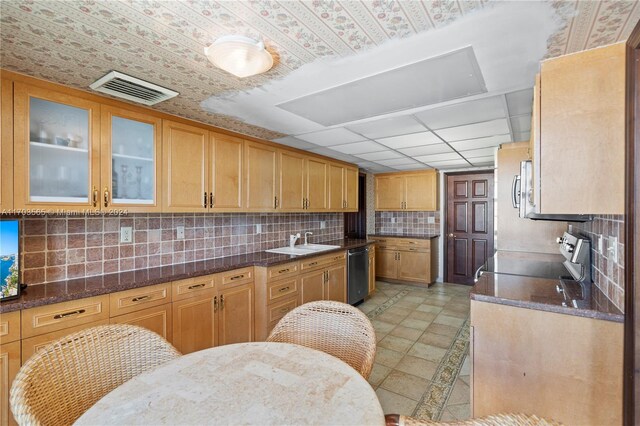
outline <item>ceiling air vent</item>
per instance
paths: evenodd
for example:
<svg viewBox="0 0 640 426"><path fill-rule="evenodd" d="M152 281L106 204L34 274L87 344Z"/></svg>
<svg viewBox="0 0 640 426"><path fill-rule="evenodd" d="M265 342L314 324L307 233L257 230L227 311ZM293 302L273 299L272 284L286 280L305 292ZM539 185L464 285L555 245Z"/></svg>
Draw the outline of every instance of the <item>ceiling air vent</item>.
<svg viewBox="0 0 640 426"><path fill-rule="evenodd" d="M90 85L91 89L117 97L144 104L145 105L153 105L174 97L180 93L154 84L116 71L112 71Z"/></svg>

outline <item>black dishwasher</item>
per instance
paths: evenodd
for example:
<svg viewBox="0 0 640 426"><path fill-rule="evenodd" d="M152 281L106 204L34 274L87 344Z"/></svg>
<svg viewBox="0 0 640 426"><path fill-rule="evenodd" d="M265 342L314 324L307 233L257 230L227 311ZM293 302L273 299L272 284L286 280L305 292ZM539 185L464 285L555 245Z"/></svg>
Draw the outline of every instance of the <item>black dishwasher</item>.
<svg viewBox="0 0 640 426"><path fill-rule="evenodd" d="M347 300L349 304L354 305L362 301L368 294L368 283L369 261L368 254L369 250L367 246L356 248L348 250L347 272Z"/></svg>

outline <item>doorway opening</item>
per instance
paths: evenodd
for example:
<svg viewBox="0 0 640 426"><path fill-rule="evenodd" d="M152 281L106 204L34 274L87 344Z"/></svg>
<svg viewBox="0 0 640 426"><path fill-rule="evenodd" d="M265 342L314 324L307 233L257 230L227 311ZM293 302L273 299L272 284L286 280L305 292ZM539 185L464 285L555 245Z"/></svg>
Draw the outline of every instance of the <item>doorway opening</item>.
<svg viewBox="0 0 640 426"><path fill-rule="evenodd" d="M362 173L359 173L358 178L358 212L344 213L344 228L345 238L356 238L365 239L367 231L366 215L366 174Z"/></svg>
<svg viewBox="0 0 640 426"><path fill-rule="evenodd" d="M486 171L445 173L445 197L444 228L445 232L444 247L445 282L472 285L476 270L486 262L487 258L493 255L494 247L494 171Z"/></svg>

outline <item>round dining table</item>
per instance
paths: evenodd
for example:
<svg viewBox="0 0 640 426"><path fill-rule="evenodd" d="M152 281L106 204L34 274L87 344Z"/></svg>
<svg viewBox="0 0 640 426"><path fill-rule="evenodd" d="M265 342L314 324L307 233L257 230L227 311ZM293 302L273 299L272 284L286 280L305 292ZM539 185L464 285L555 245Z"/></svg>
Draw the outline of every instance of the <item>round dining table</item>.
<svg viewBox="0 0 640 426"><path fill-rule="evenodd" d="M257 342L220 346L185 355L135 377L107 394L77 420L76 425L157 425L218 424L291 425L314 424L341 425L383 425L385 421L383 411L375 392L365 379L345 362L326 353L305 347L286 343Z"/></svg>

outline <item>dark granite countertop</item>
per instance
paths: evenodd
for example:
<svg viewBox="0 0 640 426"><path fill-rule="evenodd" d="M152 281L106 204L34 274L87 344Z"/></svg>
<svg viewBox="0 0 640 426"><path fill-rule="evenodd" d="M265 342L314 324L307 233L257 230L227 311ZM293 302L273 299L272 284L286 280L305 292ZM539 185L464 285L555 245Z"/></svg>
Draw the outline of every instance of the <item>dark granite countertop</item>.
<svg viewBox="0 0 640 426"><path fill-rule="evenodd" d="M338 248L308 255L294 256L263 252L259 252L164 266L160 267L136 270L97 276L29 286L22 294L20 298L0 303L0 314L30 308L100 295L188 278L218 273L249 266L257 266L266 267L362 246L373 243L364 239L347 239L343 240L326 241L321 243L340 246Z"/></svg>
<svg viewBox="0 0 640 426"><path fill-rule="evenodd" d="M430 239L437 238L441 235L439 234L385 234L378 233L374 234L368 234L368 237L383 237L396 238L419 239Z"/></svg>
<svg viewBox="0 0 640 426"><path fill-rule="evenodd" d="M624 322L624 314L611 302L606 297L595 285L591 284L591 301L586 301L588 307L579 307L563 306L564 297L555 290L560 279L539 278L511 275L483 274L470 292L470 299L478 301L507 305L517 307L551 312L617 322Z"/></svg>

